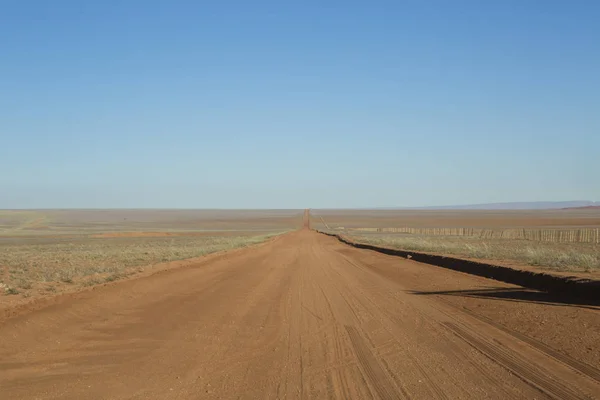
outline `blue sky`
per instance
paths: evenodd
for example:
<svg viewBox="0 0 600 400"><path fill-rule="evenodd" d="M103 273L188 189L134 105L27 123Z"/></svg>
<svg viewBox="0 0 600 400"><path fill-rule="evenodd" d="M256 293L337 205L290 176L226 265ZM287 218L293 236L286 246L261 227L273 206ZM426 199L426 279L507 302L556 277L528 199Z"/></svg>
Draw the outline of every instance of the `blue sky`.
<svg viewBox="0 0 600 400"><path fill-rule="evenodd" d="M0 0L0 208L102 208L106 207L265 208L416 206L514 201L600 199L600 1L552 1L548 0L333 2L229 1L54 1Z"/></svg>

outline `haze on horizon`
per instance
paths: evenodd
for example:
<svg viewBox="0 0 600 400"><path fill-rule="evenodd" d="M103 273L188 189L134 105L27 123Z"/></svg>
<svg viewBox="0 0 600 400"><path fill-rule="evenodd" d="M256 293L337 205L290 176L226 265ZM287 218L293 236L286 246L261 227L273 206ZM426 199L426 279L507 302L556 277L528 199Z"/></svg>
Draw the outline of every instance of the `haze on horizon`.
<svg viewBox="0 0 600 400"><path fill-rule="evenodd" d="M0 208L331 208L410 207L532 201L600 200L600 112L600 3L592 1L498 2L457 1L391 2L375 7L362 1L324 5L313 0L296 4L231 2L216 4L181 1L84 2L64 0L4 3L0 15Z"/></svg>

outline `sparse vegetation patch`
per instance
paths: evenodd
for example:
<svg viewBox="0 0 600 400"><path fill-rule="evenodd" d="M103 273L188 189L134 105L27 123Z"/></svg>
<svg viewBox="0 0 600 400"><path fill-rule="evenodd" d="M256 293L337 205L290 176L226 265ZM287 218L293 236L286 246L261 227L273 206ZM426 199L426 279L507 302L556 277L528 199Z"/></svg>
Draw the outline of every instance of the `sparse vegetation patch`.
<svg viewBox="0 0 600 400"><path fill-rule="evenodd" d="M142 272L145 267L158 263L192 258L220 251L228 250L262 242L276 234L257 236L209 236L146 237L97 239L86 237L71 240L47 239L0 243L0 276L1 282L0 293L9 294L17 294L30 289L37 283L48 285L45 290L51 292L56 290L54 284L58 283L91 286L102 283L115 281L135 272Z"/></svg>
<svg viewBox="0 0 600 400"><path fill-rule="evenodd" d="M589 272L600 271L600 246L586 243L570 243L566 244L502 239L485 239L470 237L442 236L416 236L395 234L387 235L349 235L349 237L359 242L398 249L454 255L477 259L498 260L507 260L547 269L562 271L576 271Z"/></svg>

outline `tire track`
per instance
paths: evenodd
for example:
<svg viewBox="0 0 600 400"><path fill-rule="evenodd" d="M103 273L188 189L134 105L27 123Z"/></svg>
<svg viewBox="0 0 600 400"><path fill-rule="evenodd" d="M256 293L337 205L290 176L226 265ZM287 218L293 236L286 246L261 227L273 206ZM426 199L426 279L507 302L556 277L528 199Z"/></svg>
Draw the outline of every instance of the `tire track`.
<svg viewBox="0 0 600 400"><path fill-rule="evenodd" d="M592 399L594 398L581 392L562 385L539 367L535 367L524 361L510 352L504 349L499 346L478 338L452 322L446 322L442 324L454 333L454 334L485 355L493 361L503 366L511 371L521 379L553 399L560 400L569 400Z"/></svg>
<svg viewBox="0 0 600 400"><path fill-rule="evenodd" d="M364 333L360 329L360 319L356 311L344 294L344 291L338 286L338 282L326 273L323 276L331 282L330 290L332 287L337 295L333 299L329 298L321 286L321 290L325 300L336 319L343 323L351 343L355 354L364 376L372 386L378 397L384 400L391 399L410 399L409 395L402 387L398 388L393 382L381 366L370 349L364 338ZM333 272L330 268L327 272Z"/></svg>
<svg viewBox="0 0 600 400"><path fill-rule="evenodd" d="M183 400L237 398L337 399L484 398L496 399L545 398L578 399L600 394L600 384L518 338L446 305L435 297L411 296L404 287L438 285L444 288L455 273L440 271L411 276L409 261L400 268L381 254L348 248L334 240L304 229L257 248L248 249L180 270L107 286L3 324L0 335L0 383L3 398L85 399L94 398L159 400L172 397ZM472 278L460 275L460 285L472 286ZM513 304L504 304L502 313L520 309ZM347 259L339 257L346 250Z"/></svg>
<svg viewBox="0 0 600 400"><path fill-rule="evenodd" d="M398 344L402 343L402 339L397 336L394 329L386 323L386 319L398 326L402 326L403 322L399 318L384 307L377 303L365 293L358 288L362 298L369 302L372 307L372 311L376 313L382 325L383 329L391 335ZM447 399L448 397L442 388L437 384L436 379L427 369L419 359L408 353L408 357L415 366L423 378L430 390L431 394L435 394L439 399ZM499 383L497 379L475 362L470 363L480 373L482 377L486 379L493 384L498 385ZM366 266L348 259L348 257L342 254L339 254L347 263L360 270L370 272L371 270ZM451 347L457 358L464 357L464 353L454 349L455 345L449 342L447 346ZM351 295L360 303L357 293L351 293ZM398 296L394 293L393 298L404 304ZM436 329L435 325L431 324L431 328ZM341 274L339 277L342 278Z"/></svg>
<svg viewBox="0 0 600 400"><path fill-rule="evenodd" d="M398 399L395 388L388 379L387 375L369 349L364 340L355 327L347 325L345 327L355 352L360 363L365 372L365 374L374 389L382 400L394 399Z"/></svg>
<svg viewBox="0 0 600 400"><path fill-rule="evenodd" d="M501 362L480 350L496 363L503 366L518 376L524 381L552 397L554 392L560 395L553 398L568 399L593 398L579 390L572 390L566 381L560 380L550 374L532 374L520 366L531 365L523 357L517 354L512 350L503 350L504 353L509 355L510 363L506 362L507 357L499 358L505 362ZM598 371L593 367L564 355L555 350L524 335L506 329L493 321L483 320L476 314L464 312L510 335L548 356L574 369L581 374L597 381ZM436 319L436 314L440 313L452 321L460 322L456 315L443 310L431 302L433 314L427 311L428 306L421 310L424 316ZM382 312L398 324L403 323L394 316L387 312L385 308L381 309L377 308L377 303L367 295L363 293L361 297L372 303L374 310ZM436 394L441 390L430 377L418 360L414 360L422 375L432 383L432 388ZM367 272L371 272L370 266L350 260L345 254L339 254L349 264L358 269ZM443 322L442 325L446 327L457 327L458 325L452 322ZM400 293L389 292L393 297L401 301ZM457 334L456 330L450 329L454 334L466 342L464 337ZM477 368L483 372L479 365L473 364ZM514 369L506 365L519 366ZM352 293L353 297L357 297L357 293ZM454 306L459 311L466 311ZM376 273L379 276L385 278L387 283L387 278ZM451 305L442 300L441 303ZM472 342L467 341L474 348ZM524 370L524 375L519 374Z"/></svg>
<svg viewBox="0 0 600 400"><path fill-rule="evenodd" d="M459 307L453 304L447 302L440 299L442 301L446 304L457 309L459 311L467 314L504 332L522 341L564 364L584 375L600 383L600 370L590 365L577 360L552 348L547 345L521 333L507 328L500 324L486 317L476 313L463 307Z"/></svg>
<svg viewBox="0 0 600 400"><path fill-rule="evenodd" d="M393 322L398 326L402 326L402 321L379 304L379 305L365 293L359 289L361 295L360 297L369 302L373 310L377 315L383 329L391 335L397 343L403 342L385 322L386 318ZM414 357L409 355L410 360L414 363L417 369L423 377L433 393L435 393L441 399L447 398L443 391L436 383L436 382L426 370L423 366L421 362ZM370 272L370 269L360 263L352 261L346 256L342 254L339 254L348 264L362 271ZM355 292L350 294L360 303L360 301ZM395 299L401 302L402 300L394 296Z"/></svg>

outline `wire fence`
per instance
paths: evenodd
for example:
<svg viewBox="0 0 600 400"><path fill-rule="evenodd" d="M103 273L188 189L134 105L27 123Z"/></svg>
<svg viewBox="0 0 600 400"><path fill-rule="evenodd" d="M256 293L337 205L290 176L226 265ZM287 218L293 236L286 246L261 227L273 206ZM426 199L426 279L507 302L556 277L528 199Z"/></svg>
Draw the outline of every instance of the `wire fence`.
<svg viewBox="0 0 600 400"><path fill-rule="evenodd" d="M486 239L508 239L566 243L600 243L600 228L553 229L541 229L523 228L501 229L469 228L424 228L402 227L395 227L371 228L367 227L365 228L347 228L346 231L381 233L396 233L417 235L438 236L467 236L478 237ZM344 229L342 226L336 229Z"/></svg>

